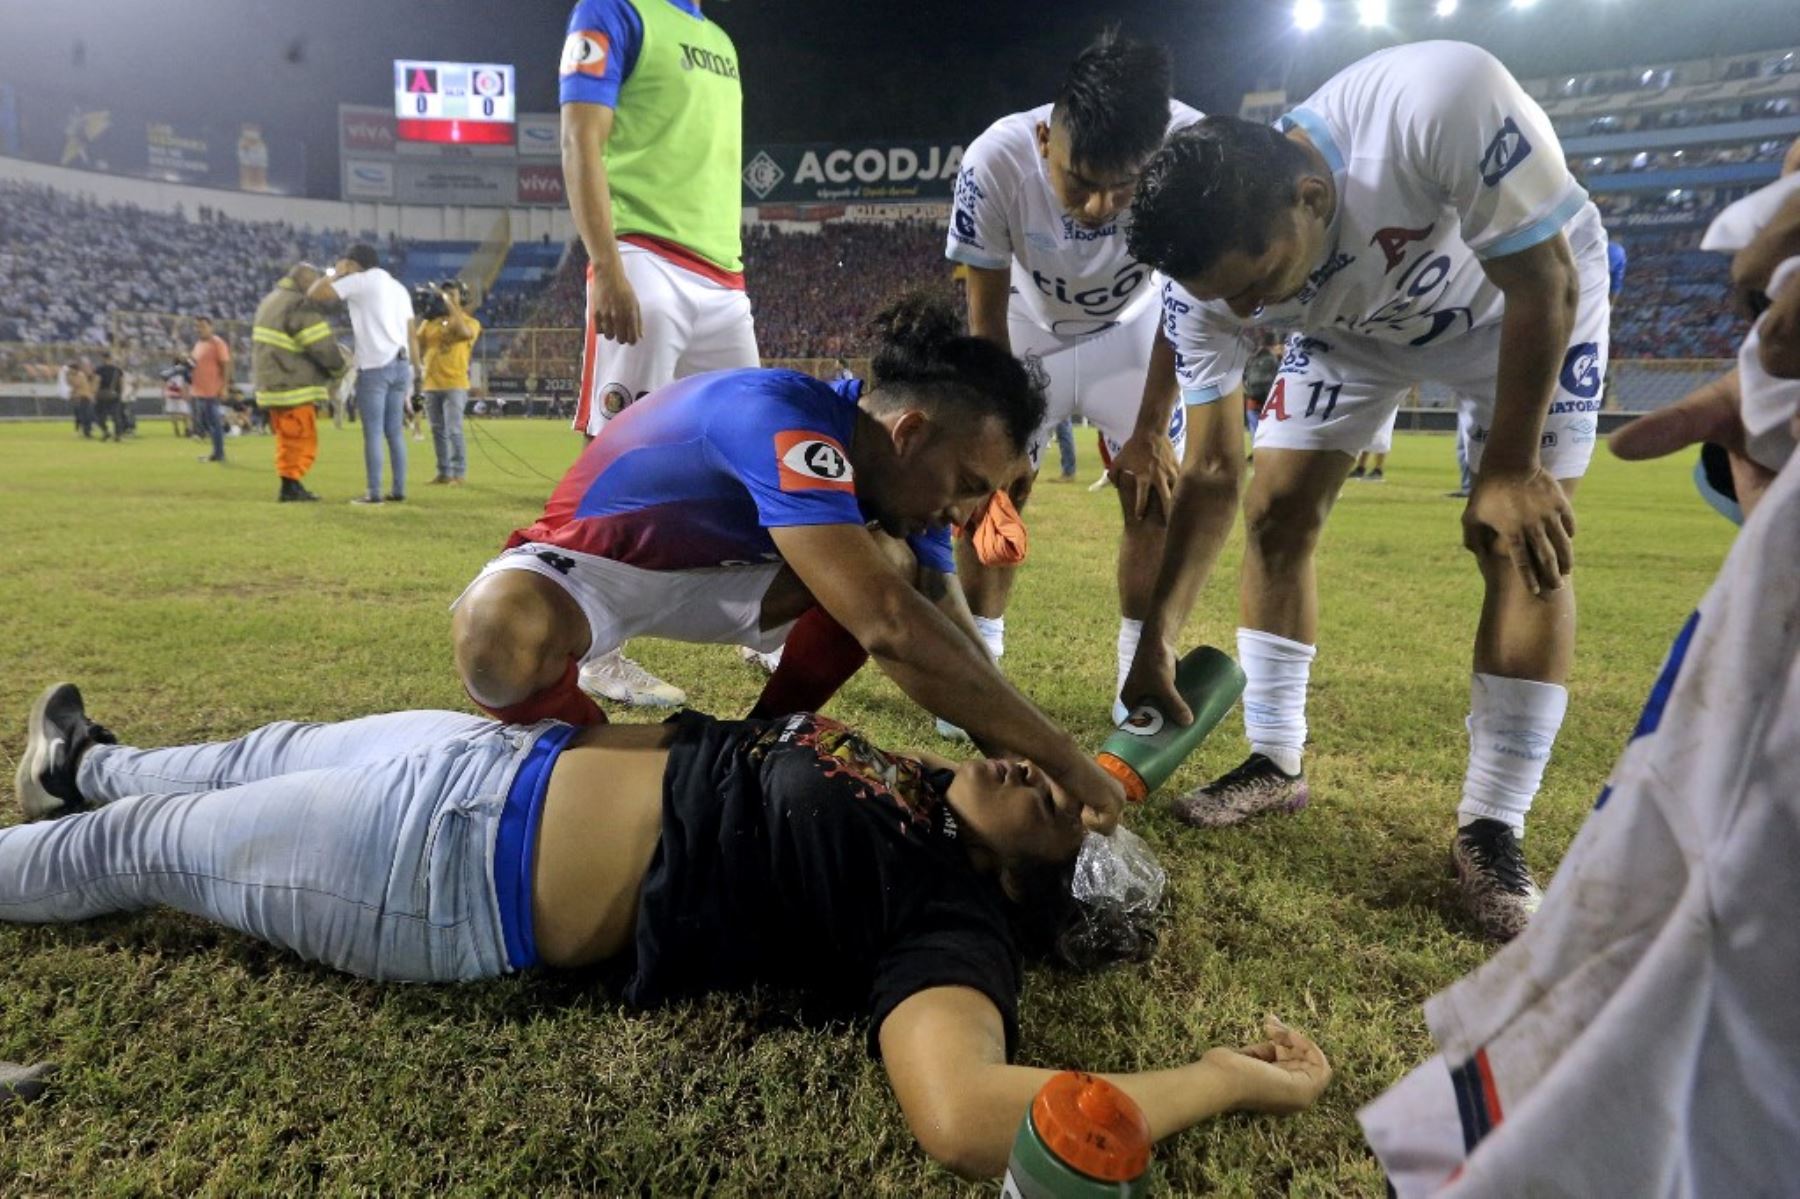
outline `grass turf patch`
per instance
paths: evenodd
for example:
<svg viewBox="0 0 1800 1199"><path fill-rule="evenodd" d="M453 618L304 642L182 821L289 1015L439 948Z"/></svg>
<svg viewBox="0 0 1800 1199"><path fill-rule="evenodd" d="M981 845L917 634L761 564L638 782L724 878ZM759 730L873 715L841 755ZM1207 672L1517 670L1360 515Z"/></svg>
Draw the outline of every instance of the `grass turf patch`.
<svg viewBox="0 0 1800 1199"><path fill-rule="evenodd" d="M156 911L61 927L0 926L0 1059L61 1062L52 1100L0 1113L0 1191L36 1194L457 1190L523 1193L954 1193L960 1185L918 1151L857 1028L806 1024L778 994L727 996L635 1015L583 978L539 976L457 987L384 986L346 978L188 917ZM1453 909L1447 859L1464 762L1469 650L1481 589L1460 541L1451 439L1400 435L1383 484L1348 483L1319 550L1321 633L1310 711L1314 804L1304 813L1203 836L1176 823L1155 800L1132 819L1171 872L1173 899L1160 953L1147 965L1083 979L1035 972L1023 997L1024 1062L1117 1070L1169 1066L1252 1036L1268 1009L1317 1037L1338 1075L1318 1109L1292 1120L1229 1116L1158 1147L1158 1184L1174 1193L1380 1195L1382 1184L1353 1112L1430 1052L1419 1003L1491 953ZM222 468L151 420L125 445L81 442L63 425L0 426L0 715L0 756L10 780L28 702L45 683L65 677L81 684L96 717L136 745L230 737L272 719L338 719L405 707L467 708L450 661L447 606L512 528L530 522L580 442L558 423L471 420L471 485L430 488L430 443L414 443L409 501L362 509L359 430L323 427L316 505L278 505L269 438L230 439ZM1688 459L1628 467L1600 451L1578 497L1581 632L1569 715L1535 810L1526 852L1542 878L1558 861L1617 756L1668 642L1722 561L1731 531L1691 495ZM1010 610L1005 672L1087 744L1102 740L1114 670L1117 500L1079 487L1042 485L1027 512L1033 547ZM642 641L631 652L721 716L747 711L762 682L729 648ZM936 744L928 717L868 670L829 709L892 747ZM1189 625L1188 638L1235 651L1237 532ZM1236 764L1244 750L1235 714L1169 785L1184 790ZM1082 480L1098 471L1084 430Z"/></svg>

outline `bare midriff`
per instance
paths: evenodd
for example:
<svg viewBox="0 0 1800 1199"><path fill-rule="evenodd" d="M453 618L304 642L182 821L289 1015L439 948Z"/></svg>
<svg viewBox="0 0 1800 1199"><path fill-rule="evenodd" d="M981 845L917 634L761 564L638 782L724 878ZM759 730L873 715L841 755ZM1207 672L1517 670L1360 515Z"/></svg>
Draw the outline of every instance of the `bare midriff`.
<svg viewBox="0 0 1800 1199"><path fill-rule="evenodd" d="M545 966L566 968L586 965L615 956L632 943L640 887L656 851L661 832L663 780L673 729L667 726L602 725L578 733L555 761L539 821L533 880L533 923L538 955Z"/></svg>

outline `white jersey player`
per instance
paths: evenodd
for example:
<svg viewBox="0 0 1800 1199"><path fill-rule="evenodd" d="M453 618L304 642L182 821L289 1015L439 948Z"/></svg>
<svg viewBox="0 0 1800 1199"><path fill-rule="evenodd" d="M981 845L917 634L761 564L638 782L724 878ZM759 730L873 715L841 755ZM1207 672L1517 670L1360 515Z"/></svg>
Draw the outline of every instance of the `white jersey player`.
<svg viewBox="0 0 1800 1199"><path fill-rule="evenodd" d="M1199 120L1200 113L1169 98L1169 59L1158 47L1108 34L1089 46L1073 63L1056 102L999 119L968 146L957 182L946 255L967 268L971 332L990 338L1042 369L1049 411L1030 448L1033 472L1056 425L1081 415L1100 428L1120 480L1127 521L1120 553L1121 616L1119 676L1131 660L1160 555L1162 531L1147 500L1154 487L1168 500L1188 433L1186 414L1176 400L1171 356L1164 346L1161 375L1146 386L1160 315L1154 274L1127 251L1125 235L1131 193L1141 168L1169 131ZM1004 614L1012 580L1012 566L981 564L966 538L959 553L959 572L984 637L997 658L1003 651ZM1021 505L1032 486L1028 477L1011 494Z"/></svg>
<svg viewBox="0 0 1800 1199"><path fill-rule="evenodd" d="M1182 285L1169 291L1166 314L1189 400L1219 399L1240 389L1249 323L1286 325L1293 330L1255 435L1256 473L1245 503L1247 538L1239 653L1249 679L1244 710L1252 756L1238 769L1179 803L1183 817L1208 827L1307 802L1301 754L1306 738L1305 697L1318 620L1311 559L1321 526L1357 452L1367 446L1416 382L1446 383L1475 414L1471 451L1477 478L1463 518L1463 541L1478 559L1487 590L1475 644L1469 759L1453 852L1464 902L1484 930L1502 939L1522 928L1539 896L1517 843L1567 704L1563 683L1574 648L1570 493L1591 456L1607 356L1608 269L1605 233L1541 109L1491 54L1460 42L1424 42L1382 51L1347 68L1272 127L1214 117L1173 138L1147 169L1134 204L1131 249ZM1174 538L1128 691L1173 700L1171 639L1181 625L1169 597L1199 585Z"/></svg>

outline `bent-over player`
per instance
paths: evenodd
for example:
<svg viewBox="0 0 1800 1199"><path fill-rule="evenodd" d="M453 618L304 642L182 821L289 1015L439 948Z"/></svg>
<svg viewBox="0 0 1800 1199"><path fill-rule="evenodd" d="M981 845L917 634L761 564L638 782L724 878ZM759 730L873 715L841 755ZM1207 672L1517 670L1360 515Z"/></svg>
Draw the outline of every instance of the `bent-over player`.
<svg viewBox="0 0 1800 1199"><path fill-rule="evenodd" d="M1294 329L1255 435L1256 469L1247 498L1239 658L1246 672L1245 723L1252 753L1240 767L1177 803L1188 822L1212 827L1307 803L1305 699L1318 626L1313 547L1352 462L1417 381L1446 383L1474 410L1475 485L1463 515L1463 539L1478 561L1486 590L1474 641L1469 757L1452 854L1463 902L1484 930L1503 939L1521 930L1540 895L1519 847L1525 821L1564 714L1574 637L1570 494L1592 455L1608 346L1607 242L1597 211L1572 177L1546 115L1496 59L1472 45L1430 41L1380 52L1344 70L1273 127L1213 117L1175 135L1147 169L1134 201L1133 253L1181 283L1197 300L1175 323L1187 390L1238 400L1247 323L1283 324ZM1173 600L1197 588L1203 563L1181 536L1171 536L1126 696L1153 697L1186 716L1172 683L1173 645L1185 613Z"/></svg>

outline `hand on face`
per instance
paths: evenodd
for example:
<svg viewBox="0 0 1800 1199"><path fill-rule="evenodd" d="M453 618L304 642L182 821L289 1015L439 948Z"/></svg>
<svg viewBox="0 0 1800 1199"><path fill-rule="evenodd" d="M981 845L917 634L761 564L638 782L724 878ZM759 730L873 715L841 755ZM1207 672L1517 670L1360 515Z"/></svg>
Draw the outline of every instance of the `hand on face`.
<svg viewBox="0 0 1800 1199"><path fill-rule="evenodd" d="M1085 834L1081 805L1053 783L1030 761L1003 759L976 759L959 764L949 790L949 799L964 824L1004 861L1057 862L1073 858Z"/></svg>

